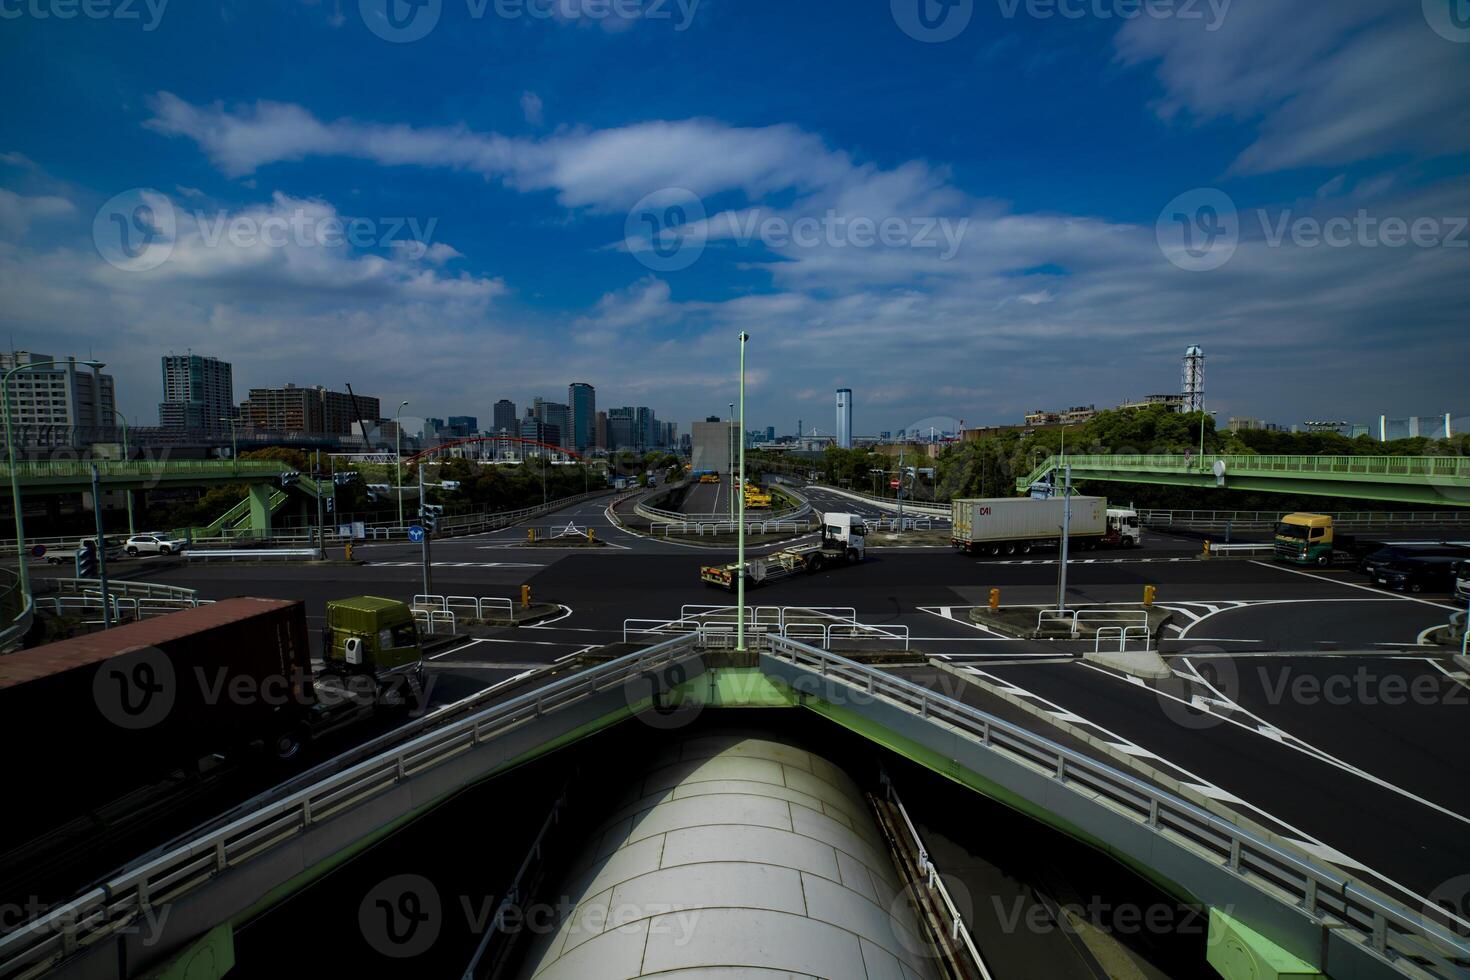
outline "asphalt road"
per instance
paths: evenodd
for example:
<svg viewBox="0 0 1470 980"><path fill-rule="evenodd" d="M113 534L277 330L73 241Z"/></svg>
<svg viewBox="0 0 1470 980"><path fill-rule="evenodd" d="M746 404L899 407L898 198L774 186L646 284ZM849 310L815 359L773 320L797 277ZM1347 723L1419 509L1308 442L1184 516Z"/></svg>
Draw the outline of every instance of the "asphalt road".
<svg viewBox="0 0 1470 980"><path fill-rule="evenodd" d="M1196 560L1199 541L1149 532L1137 552L1082 552L1068 569L1067 602L1070 607L1139 601L1147 584L1158 587L1158 602L1175 615L1163 646L1178 671L1201 676L1181 703L1068 659L1068 648L995 635L970 624L966 613L998 587L1007 605L1055 603L1059 568L1053 555L1010 561L978 559L941 548L874 548L862 565L779 581L748 595L750 604L852 608L865 624L908 627L914 649L1000 677L1148 752L1195 772L1225 798L1238 798L1283 824L1298 827L1309 844L1350 869L1364 865L1413 894L1428 894L1441 880L1470 871L1470 796L1458 756L1470 735L1463 680L1443 657L1417 643L1423 630L1444 622L1454 607L1446 597L1397 595L1369 586L1354 571L1289 568L1251 560ZM544 625L501 630L437 658L432 666L441 702L621 638L626 619L676 620L686 605L731 605L732 597L699 582L700 565L734 560L733 553L656 540L621 529L607 516L608 499L582 503L536 522L544 535L595 533L603 547L527 546L525 527L432 543L434 594L513 597L528 583L536 600L563 604L565 613ZM305 599L313 625L319 625L326 600L367 593L408 600L424 590L418 545L370 542L356 550L361 566L141 565L141 577L196 588L210 599L243 594ZM862 514L863 506L817 493L813 505ZM1189 703L1192 696L1219 701L1225 711L1203 714ZM1422 695L1407 701L1390 696L1401 682ZM1347 702L1311 693L1345 685ZM1353 656L1300 654L1324 651L1366 651Z"/></svg>

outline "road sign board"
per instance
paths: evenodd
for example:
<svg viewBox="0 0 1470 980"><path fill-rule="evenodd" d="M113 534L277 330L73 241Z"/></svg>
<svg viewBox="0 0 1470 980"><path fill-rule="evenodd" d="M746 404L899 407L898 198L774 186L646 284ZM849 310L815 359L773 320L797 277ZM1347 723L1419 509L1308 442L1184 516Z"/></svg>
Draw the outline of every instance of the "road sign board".
<svg viewBox="0 0 1470 980"><path fill-rule="evenodd" d="M890 489L898 489L900 484L898 479L894 479L889 482Z"/></svg>
<svg viewBox="0 0 1470 980"><path fill-rule="evenodd" d="M425 532L423 526L413 525L408 530L408 537L411 542L422 542L425 536Z"/></svg>
<svg viewBox="0 0 1470 980"><path fill-rule="evenodd" d="M44 556L47 550L45 546L39 544L32 547L31 554L35 557L39 558Z"/></svg>

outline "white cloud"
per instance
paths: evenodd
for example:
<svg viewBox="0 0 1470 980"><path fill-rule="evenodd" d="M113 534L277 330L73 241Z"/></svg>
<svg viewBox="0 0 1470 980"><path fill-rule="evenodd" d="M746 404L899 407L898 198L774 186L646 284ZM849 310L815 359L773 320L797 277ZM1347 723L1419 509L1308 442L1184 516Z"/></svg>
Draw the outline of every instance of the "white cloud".
<svg viewBox="0 0 1470 980"><path fill-rule="evenodd" d="M1256 124L1259 136L1235 160L1235 172L1254 174L1305 166L1339 165L1405 151L1430 155L1470 151L1470 102L1462 96L1470 82L1470 65L1462 46L1447 41L1431 31L1418 4L1404 0L1354 0L1348 3L1301 3L1290 0L1255 0L1233 5L1220 30L1207 33L1178 18L1138 18L1125 25L1115 39L1120 58L1127 64L1153 63L1165 91L1156 108L1165 120L1187 115L1204 122L1223 118Z"/></svg>
<svg viewBox="0 0 1470 980"><path fill-rule="evenodd" d="M70 200L56 196L25 196L0 188L0 232L13 236L25 235L34 221L50 219L72 214L76 209Z"/></svg>

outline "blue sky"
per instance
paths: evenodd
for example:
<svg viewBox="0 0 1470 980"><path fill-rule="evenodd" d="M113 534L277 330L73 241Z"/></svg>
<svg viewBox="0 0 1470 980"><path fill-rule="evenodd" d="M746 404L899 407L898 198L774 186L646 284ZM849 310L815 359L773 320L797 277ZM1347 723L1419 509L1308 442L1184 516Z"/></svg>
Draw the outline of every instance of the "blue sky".
<svg viewBox="0 0 1470 980"><path fill-rule="evenodd" d="M1364 0L1334 5L1262 0L1154 0L1149 14L1127 0L885 0L840 4L706 0L555 0L549 17L531 16L518 0L391 0L342 0L108 4L66 19L67 0L0 0L0 77L8 93L0 144L0 323L20 348L95 354L113 366L124 411L146 423L156 418L159 354L188 347L235 362L237 398L251 385L345 383L426 415L489 414L496 398L561 397L572 379L596 383L600 405L650 404L683 427L731 401L738 331L751 332L751 425L831 427L833 388L855 389L857 430L900 429L932 416L1004 423L1035 407L1100 404L1178 388L1178 358L1191 342L1207 348L1210 407L1282 421L1470 411L1463 401L1470 201L1470 22L1447 0ZM330 230L355 218L358 234L338 242Z"/></svg>

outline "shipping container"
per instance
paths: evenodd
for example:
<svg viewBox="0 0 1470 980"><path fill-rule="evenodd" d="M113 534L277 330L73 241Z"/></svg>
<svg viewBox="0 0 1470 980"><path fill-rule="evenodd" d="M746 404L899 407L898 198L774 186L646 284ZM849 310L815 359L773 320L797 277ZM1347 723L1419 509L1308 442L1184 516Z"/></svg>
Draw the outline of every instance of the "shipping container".
<svg viewBox="0 0 1470 980"><path fill-rule="evenodd" d="M7 824L13 839L112 800L150 784L199 771L200 764L239 754L254 740L267 740L300 717L310 666L306 620L303 602L237 597L0 657L0 730L4 735L11 788L26 805L13 807Z"/></svg>
<svg viewBox="0 0 1470 980"><path fill-rule="evenodd" d="M986 550L992 553L1026 553L1037 545L1060 540L1063 521L1064 498L1041 499L1010 497L1006 498L963 499L952 501L952 545L967 551ZM1108 531L1108 506L1105 498L1073 496L1071 500L1070 537L1074 540L1101 539Z"/></svg>

